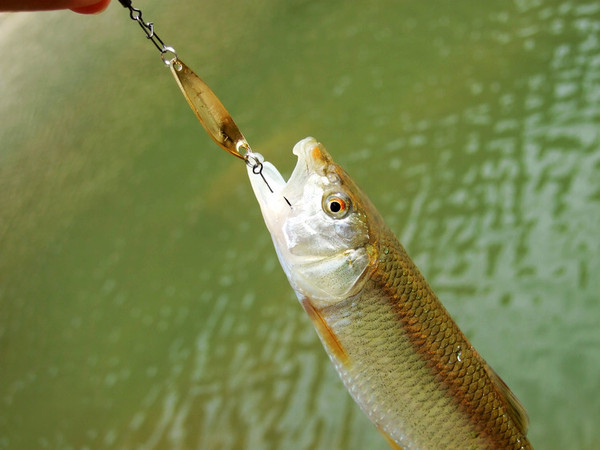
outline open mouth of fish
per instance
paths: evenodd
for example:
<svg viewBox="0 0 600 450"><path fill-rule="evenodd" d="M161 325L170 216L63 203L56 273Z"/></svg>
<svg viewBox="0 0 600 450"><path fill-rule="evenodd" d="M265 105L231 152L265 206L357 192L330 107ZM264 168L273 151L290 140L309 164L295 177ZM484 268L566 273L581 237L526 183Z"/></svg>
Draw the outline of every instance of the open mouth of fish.
<svg viewBox="0 0 600 450"><path fill-rule="evenodd" d="M271 163L267 161L258 153L253 153L249 160L248 167L248 172L252 187L268 227L271 231L273 226L277 225L273 222L281 220L301 197L303 189L310 174L316 172L323 163L323 155L318 149L318 142L313 137L308 137L297 143L293 148L293 152L298 158L296 165L288 181L285 180L277 168Z"/></svg>
<svg viewBox="0 0 600 450"><path fill-rule="evenodd" d="M351 211L350 198L341 193L342 188L340 175L336 172L334 163L324 147L310 136L297 143L292 150L299 159L287 183L273 164L263 160L262 156L255 154L249 158L248 174L266 225L271 235L280 263L292 286L299 296L309 297L316 302L329 302L339 300L354 290L369 261L365 246L368 239L368 233L364 225ZM342 202L346 213L337 215L325 211L324 205L331 196ZM346 203L337 196L346 197Z"/></svg>

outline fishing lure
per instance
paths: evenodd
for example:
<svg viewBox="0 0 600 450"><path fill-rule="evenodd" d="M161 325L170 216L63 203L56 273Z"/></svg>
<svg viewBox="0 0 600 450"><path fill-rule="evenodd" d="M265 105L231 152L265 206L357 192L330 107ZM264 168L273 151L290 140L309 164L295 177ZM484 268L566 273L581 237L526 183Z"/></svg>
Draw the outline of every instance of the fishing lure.
<svg viewBox="0 0 600 450"><path fill-rule="evenodd" d="M224 106L216 95L202 79L180 60L174 48L166 45L154 30L154 24L143 20L141 10L132 6L132 0L118 0L122 5L130 11L130 18L137 22L146 35L159 51L163 63L170 68L173 75L184 96L209 136L222 148L234 156L247 161L251 152L250 146Z"/></svg>

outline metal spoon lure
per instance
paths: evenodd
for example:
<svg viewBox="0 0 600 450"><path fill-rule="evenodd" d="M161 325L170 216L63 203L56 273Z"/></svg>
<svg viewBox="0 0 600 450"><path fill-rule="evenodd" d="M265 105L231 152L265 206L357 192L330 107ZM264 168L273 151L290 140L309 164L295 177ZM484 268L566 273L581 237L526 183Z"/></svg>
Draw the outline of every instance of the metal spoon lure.
<svg viewBox="0 0 600 450"><path fill-rule="evenodd" d="M204 81L179 59L174 48L166 45L154 31L154 23L142 20L142 10L132 7L132 0L118 0L122 5L130 11L130 18L138 23L146 35L160 52L161 58L165 65L169 66L174 77L186 100L208 134L219 146L231 154L243 160L249 165L255 169L255 173L262 175L262 164L259 158L254 154L245 138L220 100Z"/></svg>

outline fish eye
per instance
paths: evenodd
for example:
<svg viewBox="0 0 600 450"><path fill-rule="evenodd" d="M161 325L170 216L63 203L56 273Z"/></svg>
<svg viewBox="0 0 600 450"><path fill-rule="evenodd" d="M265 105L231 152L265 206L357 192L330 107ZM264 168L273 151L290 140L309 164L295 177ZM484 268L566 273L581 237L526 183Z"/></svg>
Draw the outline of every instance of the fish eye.
<svg viewBox="0 0 600 450"><path fill-rule="evenodd" d="M324 211L333 218L338 219L345 217L348 213L350 209L351 203L350 198L346 195L342 193L336 193L325 196L322 203Z"/></svg>

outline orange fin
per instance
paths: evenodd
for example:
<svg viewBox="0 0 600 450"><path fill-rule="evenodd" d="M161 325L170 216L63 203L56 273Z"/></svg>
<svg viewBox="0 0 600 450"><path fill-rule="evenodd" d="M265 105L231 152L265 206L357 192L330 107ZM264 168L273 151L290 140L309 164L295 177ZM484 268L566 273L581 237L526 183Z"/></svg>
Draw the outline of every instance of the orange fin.
<svg viewBox="0 0 600 450"><path fill-rule="evenodd" d="M506 403L509 414L517 426L524 435L526 434L529 424L529 419L526 411L524 407L506 384L494 370L490 366L486 364L485 367L491 379L495 384Z"/></svg>
<svg viewBox="0 0 600 450"><path fill-rule="evenodd" d="M348 363L348 356L338 339L321 315L314 307L309 299L305 297L301 301L301 303L327 348L327 350L341 362L345 365Z"/></svg>
<svg viewBox="0 0 600 450"><path fill-rule="evenodd" d="M385 439L391 449L396 450L403 450L403 447L402 447L393 440L384 430L377 426L377 428L380 433Z"/></svg>

